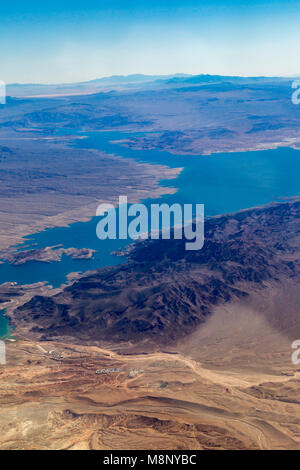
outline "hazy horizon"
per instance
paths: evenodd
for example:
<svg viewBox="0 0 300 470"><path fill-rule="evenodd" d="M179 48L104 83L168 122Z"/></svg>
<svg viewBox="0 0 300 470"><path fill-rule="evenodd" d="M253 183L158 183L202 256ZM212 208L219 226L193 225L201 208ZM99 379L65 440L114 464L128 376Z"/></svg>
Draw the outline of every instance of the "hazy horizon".
<svg viewBox="0 0 300 470"><path fill-rule="evenodd" d="M292 79L296 79L300 77L300 73L292 75L260 75L262 74L254 75L232 75L228 74L226 75L215 73L216 74L206 73L200 73L190 74L182 72L174 72L176 73L164 74L151 74L136 73L124 74L112 75L98 76L89 80L79 81L65 82L61 81L44 83L40 82L10 82L5 84L8 86L33 86L38 85L42 86L69 85L82 83L86 83L98 81L115 78L127 78L136 76L147 77L154 77L152 78L160 77L165 78L179 76L183 77L212 76L226 77L255 78L273 78Z"/></svg>

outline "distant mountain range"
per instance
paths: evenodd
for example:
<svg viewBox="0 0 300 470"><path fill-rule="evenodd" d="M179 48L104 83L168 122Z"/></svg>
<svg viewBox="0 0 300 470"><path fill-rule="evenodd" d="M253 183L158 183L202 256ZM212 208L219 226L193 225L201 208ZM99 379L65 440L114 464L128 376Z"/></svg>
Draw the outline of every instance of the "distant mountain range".
<svg viewBox="0 0 300 470"><path fill-rule="evenodd" d="M33 96L85 94L96 93L100 91L110 91L114 90L118 91L127 90L178 87L182 86L212 84L228 82L231 83L251 84L259 82L275 83L287 81L291 81L294 77L251 77L231 76L211 75L207 74L193 75L179 73L171 75L152 75L134 74L126 76L118 75L96 79L84 82L55 84L23 84L15 83L7 85L7 95L14 97L29 97Z"/></svg>

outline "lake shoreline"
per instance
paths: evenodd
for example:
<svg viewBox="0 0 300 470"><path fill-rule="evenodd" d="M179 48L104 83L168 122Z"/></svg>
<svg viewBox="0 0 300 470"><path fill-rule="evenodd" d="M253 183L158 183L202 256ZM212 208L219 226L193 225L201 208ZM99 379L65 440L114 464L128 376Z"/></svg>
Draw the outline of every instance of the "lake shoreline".
<svg viewBox="0 0 300 470"><path fill-rule="evenodd" d="M136 191L134 199L129 197L130 202L143 202L147 205L154 203L205 203L205 217L218 217L253 208L265 206L287 199L298 198L300 188L296 176L300 167L299 151L288 148L265 151L223 154L216 154L212 156L202 156L198 159L193 156L175 156L167 152L154 151L148 150L143 153L113 144L116 133L111 132L101 133L93 133L84 139L76 139L76 149L92 149L123 160L131 159L136 163L162 170L157 181L157 187L151 193L151 200L148 192ZM52 226L26 236L16 249L22 249L22 245L42 249L47 246L61 245L66 249L73 247L77 249L87 248L96 251L95 260L75 260L63 255L60 262L46 263L32 261L19 266L10 266L8 262L0 265L0 283L16 282L19 289L30 286L40 282L45 283L43 294L51 295L69 282L69 273L77 273L75 277L83 277L87 272L121 264L126 260L111 254L126 248L133 240L100 242L96 236L96 223L95 210L100 201L96 201L88 208L75 209L67 224L65 215L61 214L52 218ZM32 295L38 295L33 288ZM175 178L176 188L172 187Z"/></svg>

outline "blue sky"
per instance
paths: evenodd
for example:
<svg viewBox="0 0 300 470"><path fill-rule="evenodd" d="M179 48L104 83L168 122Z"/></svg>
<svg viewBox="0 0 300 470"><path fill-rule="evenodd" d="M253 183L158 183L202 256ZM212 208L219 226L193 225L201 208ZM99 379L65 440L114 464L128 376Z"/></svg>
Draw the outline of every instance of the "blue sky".
<svg viewBox="0 0 300 470"><path fill-rule="evenodd" d="M48 83L82 81L110 75L138 73L153 74L189 73L196 74L205 73L231 75L289 75L300 74L299 48L300 44L300 0L251 0L247 1L221 0L202 1L184 0L153 0L149 1L139 0L34 1L21 1L1 3L0 10L0 79L10 83L15 82Z"/></svg>

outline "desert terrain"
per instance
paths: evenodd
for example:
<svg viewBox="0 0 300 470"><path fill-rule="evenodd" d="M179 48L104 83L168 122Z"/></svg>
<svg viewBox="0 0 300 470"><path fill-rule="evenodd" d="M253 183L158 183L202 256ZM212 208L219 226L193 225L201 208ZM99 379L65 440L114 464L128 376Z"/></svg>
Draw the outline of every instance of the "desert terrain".
<svg viewBox="0 0 300 470"><path fill-rule="evenodd" d="M262 314L239 303L235 303L213 313L206 325L181 344L174 345L170 351L135 354L133 346L129 347L130 355L126 355L125 347L120 355L115 348L108 349L58 342L37 342L20 337L17 342L7 343L7 366L1 368L0 403L1 449L211 449L300 449L300 423L299 402L300 368L291 364L291 350L289 338L269 325Z"/></svg>
<svg viewBox="0 0 300 470"><path fill-rule="evenodd" d="M138 242L126 251L127 263L84 273L69 273L64 284L54 289L45 282L23 285L7 282L0 286L0 303L13 329L11 337L6 338L6 364L0 366L0 449L300 449L300 367L292 363L292 342L299 339L300 213L299 193L293 199L210 218L205 225L205 246L198 252L184 251L185 240ZM62 256L92 258L94 250L55 245L15 252L15 246L27 236L45 229L90 220L100 202L116 203L119 194L127 194L131 203L176 192L176 177L183 169L138 162L89 148L76 148L74 141L85 138L85 133L118 130L135 134L121 141L123 148L165 150L173 154L201 156L215 153L270 149L283 146L300 148L299 108L291 104L291 79L253 77L181 76L167 77L138 77L93 83L55 87L11 86L6 107L1 107L0 119L1 205L0 260L7 260L14 266L56 262L58 271ZM159 185L165 179L174 179L174 187Z"/></svg>
<svg viewBox="0 0 300 470"><path fill-rule="evenodd" d="M293 200L211 219L206 225L207 235L206 250L194 253L163 245L164 241L140 242L130 250L128 262L124 265L100 270L82 277L64 288L27 297L14 286L3 290L1 298L15 328L15 339L7 340L7 365L1 367L0 403L0 449L300 449L300 367L292 362L292 342L300 337L299 319L299 200ZM278 224L279 218L284 224L284 235Z"/></svg>

